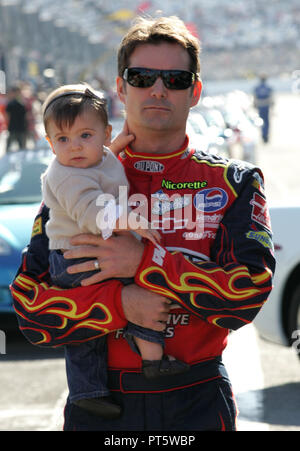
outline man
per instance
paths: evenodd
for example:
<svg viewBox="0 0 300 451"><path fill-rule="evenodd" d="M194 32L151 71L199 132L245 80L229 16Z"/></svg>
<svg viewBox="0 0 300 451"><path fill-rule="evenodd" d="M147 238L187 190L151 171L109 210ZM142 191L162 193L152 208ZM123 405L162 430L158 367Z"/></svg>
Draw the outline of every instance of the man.
<svg viewBox="0 0 300 451"><path fill-rule="evenodd" d="M263 121L262 130L262 138L265 143L269 142L270 114L270 109L273 105L273 90L267 83L267 78L264 74L260 78L260 83L256 87L254 91L254 105L257 109L260 117Z"/></svg>
<svg viewBox="0 0 300 451"><path fill-rule="evenodd" d="M64 254L68 258L89 257L90 261L73 266L72 272L87 271L100 267L101 271L86 281L84 286L75 290L61 290L51 287L48 272L48 253L44 225L47 218L47 209L43 207L34 224L32 239L12 289L21 330L32 343L42 346L58 346L86 341L108 332L108 384L115 401L123 407L120 419L110 421L89 415L67 402L65 413L65 430L191 430L235 430L236 410L229 380L221 359L222 352L226 345L229 329L236 329L252 321L265 301L271 289L274 266L269 218L263 188L262 174L258 169L240 162L231 162L189 148L185 130L189 109L199 101L201 91L199 55L199 44L179 19L173 17L154 20L142 20L130 29L121 44L118 56L119 75L117 79L118 96L125 106L129 132L135 135L135 140L126 148L122 159L131 187L129 200L148 216L161 232L161 246L138 242L133 236L121 234L104 241L97 236L85 235L74 237L71 242L78 247ZM141 375L141 359L124 338L120 329L125 327L128 321L156 330L165 330L165 352L189 364L191 369L185 373L151 382ZM117 279L123 277L135 277L135 283L124 287Z"/></svg>
<svg viewBox="0 0 300 451"><path fill-rule="evenodd" d="M17 142L19 149L24 149L26 145L27 123L26 112L26 108L22 96L21 89L17 86L13 86L9 92L9 100L6 106L6 118L8 126L8 135L6 147L6 151L9 152L12 144L15 142Z"/></svg>

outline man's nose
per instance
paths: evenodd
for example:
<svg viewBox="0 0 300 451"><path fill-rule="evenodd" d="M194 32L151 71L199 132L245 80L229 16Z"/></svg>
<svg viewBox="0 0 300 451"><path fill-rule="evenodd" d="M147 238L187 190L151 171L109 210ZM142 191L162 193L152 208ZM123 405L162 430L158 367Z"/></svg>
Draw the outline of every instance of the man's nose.
<svg viewBox="0 0 300 451"><path fill-rule="evenodd" d="M162 98L167 96L167 89L164 84L162 78L159 76L152 87L151 94L151 96L159 98Z"/></svg>

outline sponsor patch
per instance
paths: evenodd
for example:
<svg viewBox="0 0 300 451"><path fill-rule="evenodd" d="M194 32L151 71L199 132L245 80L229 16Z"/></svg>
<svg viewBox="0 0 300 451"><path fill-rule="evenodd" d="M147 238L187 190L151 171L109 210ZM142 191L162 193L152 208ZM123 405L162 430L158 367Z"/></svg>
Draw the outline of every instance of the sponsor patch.
<svg viewBox="0 0 300 451"><path fill-rule="evenodd" d="M271 226L269 212L267 207L266 200L260 194L256 193L255 192L251 201L250 200L250 205L252 205L252 211L251 216L252 220L261 225L269 230L271 230Z"/></svg>
<svg viewBox="0 0 300 451"><path fill-rule="evenodd" d="M247 172L247 168L241 165L237 165L236 167L235 165L233 177L235 182L238 184L241 183L242 179L243 179L243 175Z"/></svg>
<svg viewBox="0 0 300 451"><path fill-rule="evenodd" d="M206 230L202 231L204 232L184 232L182 236L187 240L200 240L215 239L216 237L216 233L212 231Z"/></svg>
<svg viewBox="0 0 300 451"><path fill-rule="evenodd" d="M179 196L173 195L170 197L161 190L151 195L152 199L152 214L158 215L162 215L173 210L182 209L190 204L191 200L188 196Z"/></svg>
<svg viewBox="0 0 300 451"><path fill-rule="evenodd" d="M218 211L222 209L227 205L228 201L228 195L224 189L217 187L213 188L210 188L202 190L196 193L194 197L194 205L197 210L207 213L210 213Z"/></svg>
<svg viewBox="0 0 300 451"><path fill-rule="evenodd" d="M246 233L246 237L249 239L253 239L257 241L261 244L266 248L273 249L273 244L271 239L268 233L264 231L250 231Z"/></svg>
<svg viewBox="0 0 300 451"><path fill-rule="evenodd" d="M164 188L168 190L187 189L198 189L203 188L207 186L207 181L200 181L202 180L194 181L190 181L176 182L176 183L172 181L163 179L162 182L162 188Z"/></svg>
<svg viewBox="0 0 300 451"><path fill-rule="evenodd" d="M157 245L157 246L154 250L153 256L152 259L153 262L160 266L163 266L164 258L166 254L166 252L161 246Z"/></svg>
<svg viewBox="0 0 300 451"><path fill-rule="evenodd" d="M223 214L219 214L215 213L217 214L208 215L204 215L204 225L205 229L210 228L218 228L219 226L219 224L223 218Z"/></svg>
<svg viewBox="0 0 300 451"><path fill-rule="evenodd" d="M42 218L40 217L38 217L35 221L33 225L31 238L42 233Z"/></svg>
<svg viewBox="0 0 300 451"><path fill-rule="evenodd" d="M162 163L156 161L146 160L140 160L134 164L135 169L136 169L142 172L153 173L158 173L163 172L163 171L165 167Z"/></svg>
<svg viewBox="0 0 300 451"><path fill-rule="evenodd" d="M260 191L264 192L264 182L262 178L259 173L255 172L253 175L254 181L253 179L252 185Z"/></svg>

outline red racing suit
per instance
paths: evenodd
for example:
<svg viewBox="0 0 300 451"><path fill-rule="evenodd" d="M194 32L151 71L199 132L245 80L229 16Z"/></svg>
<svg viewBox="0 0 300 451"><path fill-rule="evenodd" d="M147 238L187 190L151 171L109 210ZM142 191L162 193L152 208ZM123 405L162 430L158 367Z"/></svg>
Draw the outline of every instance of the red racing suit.
<svg viewBox="0 0 300 451"><path fill-rule="evenodd" d="M260 170L249 164L238 161L231 161L188 148L188 138L178 151L166 154L134 154L128 146L122 159L130 185L130 202L139 209L146 208L154 226L160 230L162 238L160 247L147 242L141 262L135 277L135 284L173 300L175 308L171 310L165 333L166 353L192 364L221 355L226 345L229 329L237 329L253 320L267 299L272 287L272 277L275 265L269 216L263 186L263 176ZM21 329L29 341L36 345L47 347L53 347L90 340L108 333L108 364L110 368L139 369L141 365L141 358L132 350L120 330L128 324L122 309L121 298L122 282L112 279L93 286L65 290L51 285L48 269L48 241L45 232L45 224L48 218L48 209L43 205L34 222L31 241L24 255L17 275L11 287L15 308ZM144 193L144 204L134 194Z"/></svg>

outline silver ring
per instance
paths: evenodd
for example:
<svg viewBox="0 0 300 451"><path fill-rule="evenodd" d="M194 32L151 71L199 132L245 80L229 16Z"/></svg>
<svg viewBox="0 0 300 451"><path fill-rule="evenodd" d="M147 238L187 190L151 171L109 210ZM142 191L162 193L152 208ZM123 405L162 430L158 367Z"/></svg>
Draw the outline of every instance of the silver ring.
<svg viewBox="0 0 300 451"><path fill-rule="evenodd" d="M99 270L100 268L98 260L94 260L94 264L95 270Z"/></svg>

